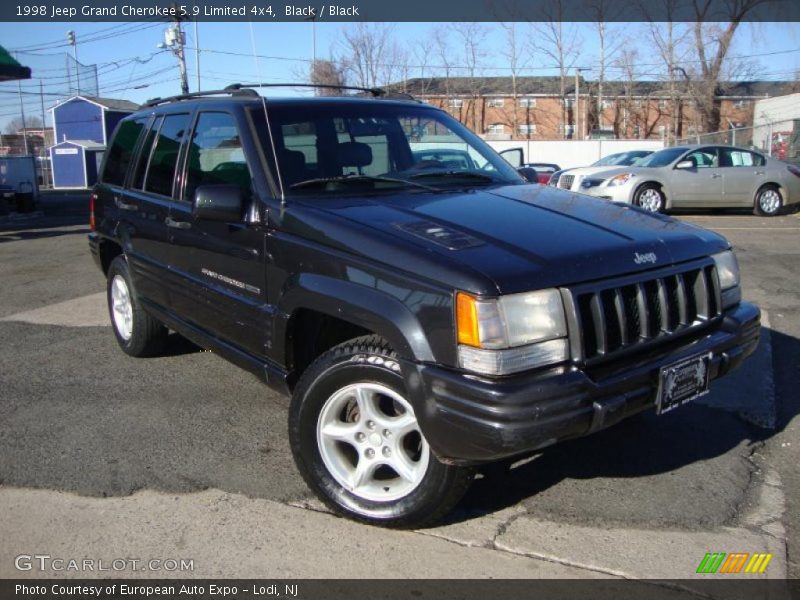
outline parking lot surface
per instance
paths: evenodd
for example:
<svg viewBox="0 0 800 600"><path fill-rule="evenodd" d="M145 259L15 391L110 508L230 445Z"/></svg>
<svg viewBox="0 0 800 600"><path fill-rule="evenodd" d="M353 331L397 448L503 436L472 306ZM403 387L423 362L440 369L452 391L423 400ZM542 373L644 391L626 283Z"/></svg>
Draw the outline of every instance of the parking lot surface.
<svg viewBox="0 0 800 600"><path fill-rule="evenodd" d="M678 216L726 235L737 248L746 296L764 308L768 330L761 358L713 390L710 398L660 417L647 413L590 437L558 445L519 465L495 467L484 472L446 525L416 533L383 533L327 515L310 496L292 462L286 436L286 399L276 396L249 374L173 335L165 356L134 360L120 352L107 322L103 279L89 257L84 226L71 221L67 212L59 218L0 226L0 474L0 577L20 576L9 561L35 540L66 553L110 552L106 536L125 535L113 543L117 552L193 551L204 558L192 576L245 576L370 576L356 568L335 568L304 545L348 536L342 552L374 552L376 535L390 571L372 576L532 577L642 576L689 577L705 552L763 550L777 553L768 575L800 577L800 472L800 394L800 218L795 214L769 219L737 214ZM635 564L635 553L671 549L687 555L650 576ZM775 428L764 428L741 416L739 407L749 402L773 413ZM202 553L211 540L231 545L231 562ZM272 539L243 559L233 531L248 541ZM151 539L142 531L141 518L156 532Z"/></svg>

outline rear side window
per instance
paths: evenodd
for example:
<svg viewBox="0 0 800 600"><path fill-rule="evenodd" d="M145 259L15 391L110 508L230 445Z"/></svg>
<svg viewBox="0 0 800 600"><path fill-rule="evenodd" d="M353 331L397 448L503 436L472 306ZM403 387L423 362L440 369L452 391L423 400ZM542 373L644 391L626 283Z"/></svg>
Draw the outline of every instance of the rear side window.
<svg viewBox="0 0 800 600"><path fill-rule="evenodd" d="M189 114L179 114L166 116L159 131L147 170L144 191L166 196L171 196L180 147L185 131L189 124Z"/></svg>
<svg viewBox="0 0 800 600"><path fill-rule="evenodd" d="M131 164L136 144L144 128L145 119L136 119L138 120L123 121L117 130L107 156L101 180L107 184L120 186L124 185L126 174Z"/></svg>
<svg viewBox="0 0 800 600"><path fill-rule="evenodd" d="M143 189L144 181L154 141L157 133L163 122L163 117L159 117L153 123L151 127L146 134L139 153L139 157L136 169L132 183L132 187L136 189Z"/></svg>
<svg viewBox="0 0 800 600"><path fill-rule="evenodd" d="M188 152L187 171L186 199L191 200L197 187L202 185L223 184L234 184L249 192L251 185L251 176L246 162L238 128L234 117L228 113L214 112L204 112L199 115Z"/></svg>

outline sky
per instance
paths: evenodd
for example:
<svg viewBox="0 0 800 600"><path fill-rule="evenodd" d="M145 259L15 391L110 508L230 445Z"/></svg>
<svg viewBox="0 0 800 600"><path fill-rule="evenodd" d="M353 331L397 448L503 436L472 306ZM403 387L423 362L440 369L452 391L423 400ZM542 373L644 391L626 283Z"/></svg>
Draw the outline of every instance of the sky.
<svg viewBox="0 0 800 600"><path fill-rule="evenodd" d="M97 65L100 95L140 102L153 97L180 93L177 59L167 50L158 49L168 23L0 23L0 43L33 71L33 79L21 83L26 114L41 117L43 99L45 111L63 97L65 86L64 53L73 51L66 43L66 31L74 30L78 41L77 52L80 63ZM192 23L185 24L187 39L187 64L191 91L198 89L194 47L200 47L201 89L219 88L236 81L293 82L303 81L312 55L312 23L204 23L198 23L197 45ZM744 23L737 33L731 55L752 57L759 79L793 79L800 68L800 24ZM658 61L640 24L609 24L612 40L626 39L626 46L637 45L643 66ZM489 31L485 41L484 74L508 74L498 68L504 66L502 29L496 24L487 24ZM434 29L444 25L429 23L400 23L391 25L396 41L410 52L419 40L431 37ZM315 23L316 57L325 59L337 45L347 24L337 23ZM20 112L17 82L0 83L0 130ZM592 23L575 25L581 40L581 66L594 67L597 59L597 37ZM546 56L534 55L528 58L523 75L555 75ZM535 34L528 24L518 24L520 35L530 40ZM275 95L297 94L297 90L270 90ZM584 76L591 79L597 74L589 70ZM261 58L254 59L253 49ZM606 77L614 79L613 71Z"/></svg>

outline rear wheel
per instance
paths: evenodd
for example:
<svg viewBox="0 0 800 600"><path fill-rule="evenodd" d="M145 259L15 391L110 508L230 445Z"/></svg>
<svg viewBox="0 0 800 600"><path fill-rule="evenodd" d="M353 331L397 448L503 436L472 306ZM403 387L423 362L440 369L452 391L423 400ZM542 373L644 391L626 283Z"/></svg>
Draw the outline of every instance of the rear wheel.
<svg viewBox="0 0 800 600"><path fill-rule="evenodd" d="M774 185L765 185L757 192L754 205L754 214L761 216L775 216L779 214L783 206L783 199L780 191L778 187Z"/></svg>
<svg viewBox="0 0 800 600"><path fill-rule="evenodd" d="M168 334L166 327L143 310L132 286L128 264L124 256L120 255L113 260L108 270L107 297L112 326L118 342L123 351L134 357L152 356L163 350Z"/></svg>
<svg viewBox="0 0 800 600"><path fill-rule="evenodd" d="M662 191L657 185L648 183L643 185L636 191L634 199L634 204L650 212L658 213L663 211L665 207L665 197Z"/></svg>
<svg viewBox="0 0 800 600"><path fill-rule="evenodd" d="M320 356L303 374L293 395L289 418L290 443L296 463L307 484L331 509L353 519L381 526L411 528L423 526L437 521L457 503L468 488L473 473L469 469L443 464L434 456L420 428L412 406L408 399L396 356L386 342L377 336L365 336L341 344Z"/></svg>

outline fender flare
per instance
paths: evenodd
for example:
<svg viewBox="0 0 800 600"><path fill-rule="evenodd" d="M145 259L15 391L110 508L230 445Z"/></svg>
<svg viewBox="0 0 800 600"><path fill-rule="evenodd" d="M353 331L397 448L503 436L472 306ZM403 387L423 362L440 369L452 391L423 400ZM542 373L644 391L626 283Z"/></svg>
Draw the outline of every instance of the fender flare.
<svg viewBox="0 0 800 600"><path fill-rule="evenodd" d="M290 318L298 309L308 309L359 325L386 339L401 358L422 362L434 362L434 356L424 330L416 316L401 302L387 293L352 282L316 274L302 274L295 277L293 284L282 296L278 303L278 320L275 333L276 339L284 340Z"/></svg>

